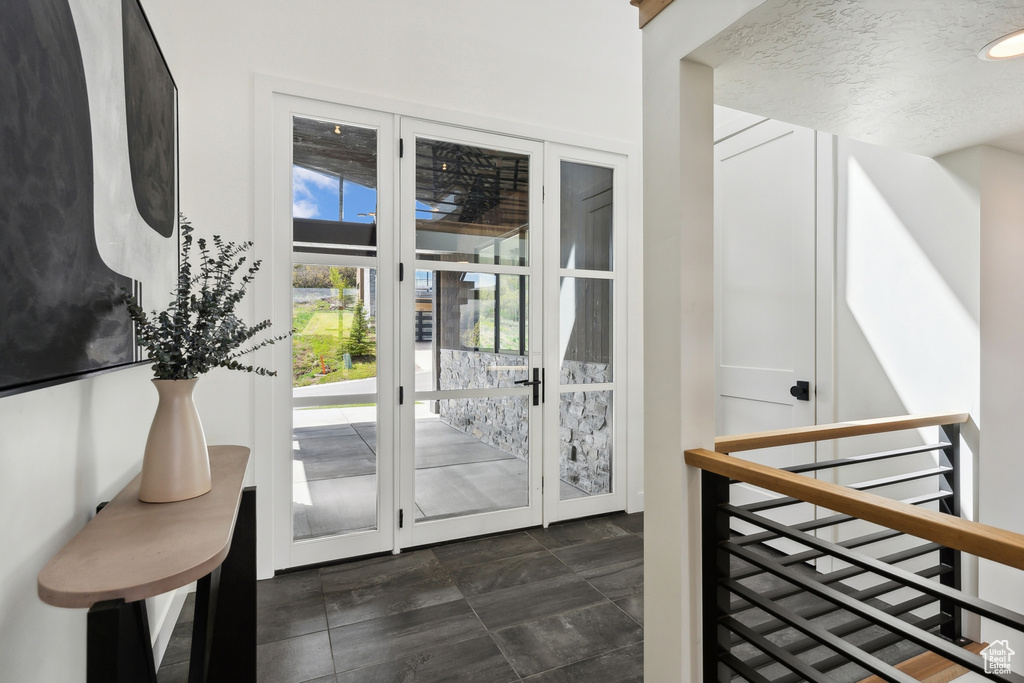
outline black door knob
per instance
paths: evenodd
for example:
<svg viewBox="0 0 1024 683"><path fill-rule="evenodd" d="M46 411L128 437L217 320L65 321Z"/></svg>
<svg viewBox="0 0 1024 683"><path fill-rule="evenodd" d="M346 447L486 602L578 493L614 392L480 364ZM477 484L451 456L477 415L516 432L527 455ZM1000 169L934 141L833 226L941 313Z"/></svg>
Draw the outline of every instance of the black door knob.
<svg viewBox="0 0 1024 683"><path fill-rule="evenodd" d="M810 386L809 381L797 381L795 385L790 390L790 394L798 400L805 401L809 401L810 397Z"/></svg>

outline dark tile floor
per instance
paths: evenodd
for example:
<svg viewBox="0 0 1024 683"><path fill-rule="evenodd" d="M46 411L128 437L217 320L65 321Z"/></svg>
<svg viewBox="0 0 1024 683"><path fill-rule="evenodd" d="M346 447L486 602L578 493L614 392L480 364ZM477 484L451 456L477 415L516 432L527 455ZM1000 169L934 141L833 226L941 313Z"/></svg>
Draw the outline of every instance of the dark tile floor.
<svg viewBox="0 0 1024 683"><path fill-rule="evenodd" d="M436 682L497 683L522 680L534 683L622 683L643 681L643 513L595 518L353 562L278 576L258 583L258 682L263 683L410 683ZM161 683L186 680L191 611L187 605L173 634L158 677Z"/></svg>

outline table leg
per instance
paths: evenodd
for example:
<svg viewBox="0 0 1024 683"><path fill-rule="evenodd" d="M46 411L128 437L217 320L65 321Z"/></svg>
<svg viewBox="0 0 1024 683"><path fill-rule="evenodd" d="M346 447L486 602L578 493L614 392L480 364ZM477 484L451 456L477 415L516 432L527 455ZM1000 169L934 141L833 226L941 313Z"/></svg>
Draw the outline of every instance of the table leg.
<svg viewBox="0 0 1024 683"><path fill-rule="evenodd" d="M120 599L97 603L89 609L87 619L87 683L156 683L156 676L148 617L144 600L127 603Z"/></svg>
<svg viewBox="0 0 1024 683"><path fill-rule="evenodd" d="M250 487L243 490L229 553L222 565L198 581L189 672L189 683L217 683L221 681L255 682L256 678L256 567L255 488Z"/></svg>

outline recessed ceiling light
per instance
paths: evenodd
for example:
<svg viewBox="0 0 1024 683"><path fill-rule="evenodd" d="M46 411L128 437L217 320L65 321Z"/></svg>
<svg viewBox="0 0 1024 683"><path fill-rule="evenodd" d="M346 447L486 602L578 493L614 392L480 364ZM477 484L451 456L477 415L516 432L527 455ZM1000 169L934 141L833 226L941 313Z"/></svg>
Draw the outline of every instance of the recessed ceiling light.
<svg viewBox="0 0 1024 683"><path fill-rule="evenodd" d="M986 45L979 53L979 58L989 61L999 61L1024 55L1024 30L1020 30L1002 37Z"/></svg>

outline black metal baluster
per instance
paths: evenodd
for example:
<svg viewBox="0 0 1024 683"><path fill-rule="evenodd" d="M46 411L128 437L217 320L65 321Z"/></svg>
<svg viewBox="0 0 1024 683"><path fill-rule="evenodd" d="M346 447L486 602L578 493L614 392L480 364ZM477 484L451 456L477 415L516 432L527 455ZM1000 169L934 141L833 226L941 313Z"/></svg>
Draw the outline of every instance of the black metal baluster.
<svg viewBox="0 0 1024 683"><path fill-rule="evenodd" d="M939 451L939 465L951 468L939 478L942 490L951 492L951 496L940 501L939 506L940 511L956 517L961 517L961 473L960 424L940 425L940 438L946 441L949 445ZM957 591L961 590L962 580L961 551L943 547L939 552L939 560L942 565L950 567L952 571L940 576L941 583ZM950 600L941 600L940 605L941 613L951 618L941 626L941 634L954 642L964 642L962 628L962 609Z"/></svg>
<svg viewBox="0 0 1024 683"><path fill-rule="evenodd" d="M729 575L730 567L728 555L721 546L729 537L729 516L721 510L721 504L729 502L729 479L704 470L701 474L702 515L701 522L703 645L703 679L705 683L717 682L723 680L720 674L720 655L727 651L730 638L728 630L721 626L721 618L728 614L731 601L729 591L721 584ZM725 682L731 678L727 672L723 672Z"/></svg>

